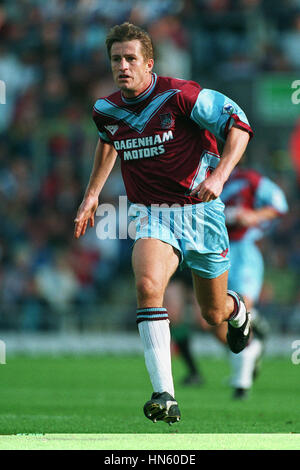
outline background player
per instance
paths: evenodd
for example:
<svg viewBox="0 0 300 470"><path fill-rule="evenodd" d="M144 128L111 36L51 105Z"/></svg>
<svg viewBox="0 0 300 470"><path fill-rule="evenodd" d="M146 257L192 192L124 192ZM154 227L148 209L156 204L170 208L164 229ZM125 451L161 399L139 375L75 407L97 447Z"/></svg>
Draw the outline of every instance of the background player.
<svg viewBox="0 0 300 470"><path fill-rule="evenodd" d="M245 398L252 385L257 363L263 351L263 338L266 332L266 322L253 307L258 302L263 282L264 263L262 255L256 243L272 226L270 222L285 213L288 208L286 199L281 188L268 178L251 169L237 167L232 173L224 187L221 197L226 206L225 210L226 220L230 242L230 251L231 267L229 271L228 287L242 294L248 309L251 310L253 325L254 337L250 343L238 356L230 353L230 357L232 368L231 384L234 389L234 398ZM185 326L181 329L182 313L175 308L175 329L174 339L177 343L190 373L185 383L201 383L201 378L194 359L186 360L185 350L189 350L189 356L193 356L189 346L185 346L182 352L181 344L188 344L188 331ZM226 343L226 325L220 325L213 329L215 335L222 343ZM170 296L177 286L170 284L170 292L167 292L166 301L171 303L168 307L170 316L172 318L172 302ZM200 310L196 307L195 311L202 328L206 330L210 328L208 324L202 320ZM176 337L181 337L178 343ZM191 363L195 366L191 369Z"/></svg>
<svg viewBox="0 0 300 470"><path fill-rule="evenodd" d="M195 356L192 350L191 343L193 326L204 322L204 330L208 329L208 325L202 318L198 303L196 302L193 290L193 284L192 275L189 269L180 269L180 267L172 277L165 293L164 304L169 313L171 324L171 334L173 350L174 354L178 352L181 356L187 369L187 374L182 381L182 385L202 385L205 380Z"/></svg>
<svg viewBox="0 0 300 470"><path fill-rule="evenodd" d="M154 391L150 401L144 405L144 414L153 421L162 420L171 423L180 419L180 412L175 398L171 364L169 323L167 310L163 306L164 293L170 278L182 260L192 269L195 293L205 319L213 326L228 321L227 341L231 349L238 354L246 345L250 334L250 316L242 299L233 291L227 292L228 260L228 239L223 211L224 206L219 198L225 182L245 151L252 131L244 113L237 104L220 93L202 88L194 82L156 76L152 71L154 65L152 44L148 34L136 26L126 23L111 29L106 42L114 80L120 91L97 101L94 108L94 118L101 139L97 145L91 177L75 220L75 234L77 238L84 235L89 222L93 226L99 195L114 165L118 153L121 160L121 167L127 195L132 204L129 213L136 223L137 231L132 257L137 293L137 323L144 348L146 364ZM225 143L221 158L218 154L216 137ZM166 204L170 207L155 211L152 204ZM161 214L167 216L167 224ZM175 203L177 208L169 208Z"/></svg>

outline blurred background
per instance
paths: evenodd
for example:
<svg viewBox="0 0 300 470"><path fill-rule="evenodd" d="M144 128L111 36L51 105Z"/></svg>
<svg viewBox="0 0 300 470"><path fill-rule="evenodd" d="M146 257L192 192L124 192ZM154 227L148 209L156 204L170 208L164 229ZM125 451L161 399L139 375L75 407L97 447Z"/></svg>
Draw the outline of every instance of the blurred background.
<svg viewBox="0 0 300 470"><path fill-rule="evenodd" d="M78 241L73 238L74 218L88 181L98 134L91 117L94 101L114 91L105 47L105 37L111 26L128 20L147 29L153 38L156 60L154 70L159 74L198 81L201 86L218 90L236 100L246 113L256 134L247 151L247 164L273 179L285 192L291 210L261 243L266 266L264 286L260 300L260 310L272 323L273 332L280 338L300 333L300 302L299 279L300 264L299 197L300 169L300 91L300 26L300 0L153 0L1 0L0 5L0 80L6 84L6 99L0 106L0 338L13 342L16 349L30 336L30 348L34 347L32 338L45 338L47 334L57 338L80 334L95 335L95 348L99 350L99 335L107 332L121 335L128 347L130 335L136 336L134 283L130 263L132 240L99 240L95 230L89 230L84 238ZM118 207L119 195L125 194L118 163L101 195L101 202L109 202ZM109 340L107 348L115 346Z"/></svg>

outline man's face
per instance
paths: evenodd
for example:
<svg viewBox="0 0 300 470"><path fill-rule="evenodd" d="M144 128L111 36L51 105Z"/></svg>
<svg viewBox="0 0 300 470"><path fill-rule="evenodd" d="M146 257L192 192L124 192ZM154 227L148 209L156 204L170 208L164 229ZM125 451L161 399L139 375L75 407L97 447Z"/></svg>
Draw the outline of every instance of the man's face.
<svg viewBox="0 0 300 470"><path fill-rule="evenodd" d="M111 50L111 64L113 76L115 83L122 91L125 96L132 97L136 96L142 92L148 86L151 79L151 73L153 66L153 59L145 60L141 48L141 44L139 40L134 40L130 41L113 43Z"/></svg>

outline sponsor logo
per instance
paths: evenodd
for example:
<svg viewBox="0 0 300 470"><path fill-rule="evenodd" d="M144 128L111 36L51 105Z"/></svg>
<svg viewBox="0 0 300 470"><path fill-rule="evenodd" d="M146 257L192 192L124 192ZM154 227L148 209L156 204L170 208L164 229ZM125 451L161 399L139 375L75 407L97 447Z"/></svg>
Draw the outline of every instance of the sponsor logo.
<svg viewBox="0 0 300 470"><path fill-rule="evenodd" d="M232 104L228 103L225 105L224 105L222 113L225 114L227 114L232 115L233 114L235 110L234 111L234 106Z"/></svg>
<svg viewBox="0 0 300 470"><path fill-rule="evenodd" d="M161 134L157 134L150 136L130 139L115 141L114 146L117 151L124 150L123 156L124 160L128 160L152 157L158 156L165 153L165 149L164 144L174 139L173 132L169 130L160 135Z"/></svg>

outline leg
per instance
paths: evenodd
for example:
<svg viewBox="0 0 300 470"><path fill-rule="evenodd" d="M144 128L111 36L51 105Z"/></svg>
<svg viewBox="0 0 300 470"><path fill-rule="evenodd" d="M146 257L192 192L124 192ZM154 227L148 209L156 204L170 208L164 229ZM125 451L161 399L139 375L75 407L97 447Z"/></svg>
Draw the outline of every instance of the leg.
<svg viewBox="0 0 300 470"><path fill-rule="evenodd" d="M179 260L178 255L173 247L157 239L139 239L134 246L132 260L136 283L137 301L138 306L137 313L137 323L144 349L145 361L154 392L150 401L145 404L144 409L145 415L153 421L162 420L170 423L180 419L180 414L177 403L174 399L174 389L171 366L170 337L169 321L167 311L163 306L164 293L170 278L178 266Z"/></svg>
<svg viewBox="0 0 300 470"><path fill-rule="evenodd" d="M193 281L195 294L201 310L202 315L209 325L214 326L219 325L230 318L234 310L234 301L232 297L227 294L227 288L228 270L216 278L211 279L203 278L193 272Z"/></svg>
<svg viewBox="0 0 300 470"><path fill-rule="evenodd" d="M263 340L266 333L266 328L262 318L255 310L254 307L259 297L262 285L264 268L262 255L256 245L242 240L240 242L231 242L231 268L229 274L229 288L239 292L242 294L248 311L251 311L252 337L251 341L248 345L238 356L234 354L229 354L232 372L231 383L234 389L234 393L233 397L240 399L247 397L248 390L251 388L259 367L261 357L263 353Z"/></svg>
<svg viewBox="0 0 300 470"><path fill-rule="evenodd" d="M190 289L180 278L178 280L175 275L175 279L171 281L167 288L165 293L164 304L167 309L171 322L171 336L173 341L176 345L188 370L188 376L184 379L183 384L188 385L200 385L203 381L202 377L198 370L191 348L190 328L188 324L184 323L183 316L187 301L187 295Z"/></svg>
<svg viewBox="0 0 300 470"><path fill-rule="evenodd" d="M256 337L254 337L246 348L238 355L232 353L230 354L231 372L231 385L234 389L233 398L238 399L242 399L247 398L248 392L251 388L257 372L263 351L263 342Z"/></svg>
<svg viewBox="0 0 300 470"><path fill-rule="evenodd" d="M230 352L229 355L232 373L231 380L231 385L234 389L233 397L236 399L242 399L247 398L248 390L251 388L258 360L262 353L262 342L255 337L248 346L242 351L238 355ZM211 331L218 340L223 344L227 344L227 340L226 337L228 329L227 321L215 326L211 327ZM253 303L249 297L243 295L243 297L247 310L252 309Z"/></svg>
<svg viewBox="0 0 300 470"><path fill-rule="evenodd" d="M230 353L230 360L232 373L231 380L231 384L234 390L233 398L241 400L246 398L260 369L261 361L264 349L264 340L266 333L266 324L254 307L254 301L248 296L243 295L247 309L251 311L252 318L253 334L251 341L245 349L238 355Z"/></svg>
<svg viewBox="0 0 300 470"><path fill-rule="evenodd" d="M242 399L247 398L248 391L251 387L254 379L259 369L260 361L263 351L263 331L260 337L254 333L254 336L249 345L242 351L238 355L230 352L230 358L232 373L231 384L234 389L233 397L236 399ZM221 343L226 344L228 343L226 338L228 327L226 321L216 326L211 326L205 321L201 315L201 311L195 304L195 310L197 313L197 319L202 328L206 331L210 331ZM246 296L243 296L247 309L253 311L253 300ZM264 324L259 330L266 331L266 327ZM254 323L254 331L255 333L255 321ZM258 314L258 319L261 321Z"/></svg>
<svg viewBox="0 0 300 470"><path fill-rule="evenodd" d="M213 327L211 331L220 342L224 344L227 344L227 340L226 338L228 330L228 327L227 322L223 322L223 323ZM247 311L251 311L253 304L252 300L250 298L243 294L244 303L245 303Z"/></svg>
<svg viewBox="0 0 300 470"><path fill-rule="evenodd" d="M176 326L181 324L183 320L183 316L185 305L186 293L186 289L182 281L175 280L171 280L165 292L164 300L164 304L166 307L173 325Z"/></svg>
<svg viewBox="0 0 300 470"><path fill-rule="evenodd" d="M193 272L193 280L195 293L203 316L208 323L213 326L221 325L223 322L228 321L227 342L232 352L237 353L241 352L246 346L248 342L250 333L250 317L242 298L238 294L233 291L227 291L228 270L223 273L215 278L209 279L200 277Z"/></svg>
<svg viewBox="0 0 300 470"><path fill-rule="evenodd" d="M162 307L165 290L171 277L177 268L179 263L179 256L176 251L172 246L157 239L144 238L138 240L134 246L132 256L132 264L136 282L137 302L139 308Z"/></svg>

